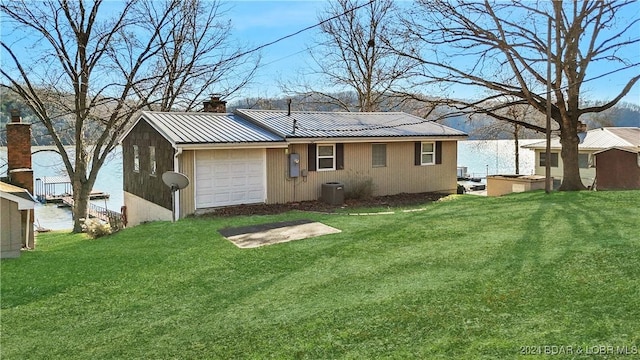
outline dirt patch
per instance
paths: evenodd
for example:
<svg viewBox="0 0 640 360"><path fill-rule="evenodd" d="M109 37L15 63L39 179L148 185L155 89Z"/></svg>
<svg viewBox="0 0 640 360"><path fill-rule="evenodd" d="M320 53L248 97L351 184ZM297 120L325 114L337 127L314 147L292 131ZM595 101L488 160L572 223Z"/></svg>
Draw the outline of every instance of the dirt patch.
<svg viewBox="0 0 640 360"><path fill-rule="evenodd" d="M306 201L283 204L266 204L244 205L219 208L205 214L199 215L204 217L219 216L260 215L265 215L278 214L294 210L316 212L332 213L339 209L359 208L368 207L397 207L417 205L433 202L448 195L437 193L424 193L410 194L404 193L402 194L374 197L367 199L347 199L344 204L339 206L327 204L321 201Z"/></svg>
<svg viewBox="0 0 640 360"><path fill-rule="evenodd" d="M219 230L219 233L240 248L253 248L286 242L311 238L329 234L334 234L342 231L321 223L305 220L298 221L293 221L265 224L249 227L231 228Z"/></svg>

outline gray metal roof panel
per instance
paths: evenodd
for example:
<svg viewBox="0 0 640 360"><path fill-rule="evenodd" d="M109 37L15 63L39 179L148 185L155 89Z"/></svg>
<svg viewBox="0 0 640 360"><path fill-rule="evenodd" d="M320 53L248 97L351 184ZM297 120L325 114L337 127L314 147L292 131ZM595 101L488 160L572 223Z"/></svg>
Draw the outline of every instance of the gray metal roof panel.
<svg viewBox="0 0 640 360"><path fill-rule="evenodd" d="M633 146L640 146L640 127L610 127L606 128L609 132L627 142Z"/></svg>
<svg viewBox="0 0 640 360"><path fill-rule="evenodd" d="M640 128L628 127L621 127L617 128L613 127L605 127L587 131L587 135L582 143L578 145L579 149L589 150L598 149L604 149L612 147L627 147L640 146ZM538 149L544 149L546 146L546 141L543 141L523 146L523 148ZM553 137L550 146L553 149L561 149L559 138Z"/></svg>
<svg viewBox="0 0 640 360"><path fill-rule="evenodd" d="M399 112L358 113L354 112L326 112L298 111L292 112L290 116L285 111L269 110L257 110L237 109L236 113L265 127L272 129L281 135L290 138L348 137L419 137L423 136L438 137L467 137L466 133L410 114ZM294 132L294 119L296 124L296 128Z"/></svg>
<svg viewBox="0 0 640 360"><path fill-rule="evenodd" d="M24 188L7 183L0 181L0 192L8 194L15 196L17 201L26 201L31 203L35 203L36 201L30 193Z"/></svg>
<svg viewBox="0 0 640 360"><path fill-rule="evenodd" d="M279 142L284 141L283 138L234 114L207 113L149 112L144 111L141 116L172 142L176 144L221 143Z"/></svg>
<svg viewBox="0 0 640 360"><path fill-rule="evenodd" d="M601 150L597 151L593 153L595 155L611 150L615 149L632 153L637 154L639 154L640 152L640 147L611 147Z"/></svg>

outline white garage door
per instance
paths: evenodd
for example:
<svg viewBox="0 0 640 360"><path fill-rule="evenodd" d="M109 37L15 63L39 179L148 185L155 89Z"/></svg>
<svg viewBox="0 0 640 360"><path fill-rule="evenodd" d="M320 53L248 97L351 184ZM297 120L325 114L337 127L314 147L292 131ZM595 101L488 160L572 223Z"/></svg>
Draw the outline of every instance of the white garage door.
<svg viewBox="0 0 640 360"><path fill-rule="evenodd" d="M266 196L265 173L266 169L265 162L266 154L264 149L235 149L231 150L212 150L196 152L196 208L202 208L265 202Z"/></svg>

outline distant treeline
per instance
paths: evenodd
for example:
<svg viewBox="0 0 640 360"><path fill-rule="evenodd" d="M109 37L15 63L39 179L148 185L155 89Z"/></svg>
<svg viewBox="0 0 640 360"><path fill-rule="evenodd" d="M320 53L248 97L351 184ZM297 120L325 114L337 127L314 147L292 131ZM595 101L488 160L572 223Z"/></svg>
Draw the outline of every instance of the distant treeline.
<svg viewBox="0 0 640 360"><path fill-rule="evenodd" d="M327 103L308 95L277 98L245 98L227 105L228 112L240 108L245 108L271 110L283 110L288 108L290 99L292 111L344 111L344 109L334 104ZM512 125L504 122L500 122L487 116L477 115L471 121L468 116L456 116L443 119L438 122L450 127L466 132L471 140L506 139L513 139ZM602 113L585 115L582 119L589 128L612 127L640 127L640 106L626 102L621 102L614 107ZM420 116L420 110L424 105L418 102L405 102L401 105L389 100L384 111L402 111ZM523 139L544 137L544 134L525 129L519 129L519 137ZM355 94L341 93L334 95L345 103L352 99L355 108ZM592 102L588 105L599 105L601 102ZM502 131L495 131L502 126ZM536 114L543 119L544 115Z"/></svg>
<svg viewBox="0 0 640 360"><path fill-rule="evenodd" d="M10 121L10 109L20 109L23 120L32 124L32 145L38 146L54 145L51 137L45 127L21 101L16 95L0 87L0 146L6 146L6 123ZM640 106L623 102L612 108L602 113L585 116L582 120L591 128L595 128L607 126L628 127L640 127ZM472 121L467 117L459 116L445 119L438 122L463 131L469 134L471 139L501 139L512 138L512 134L507 130L500 132L491 132L483 131L483 128L494 126L496 121L486 117L475 117ZM229 103L227 108L230 112L238 108L245 108L275 110L287 110L289 97L282 98L246 98ZM292 97L292 111L302 110L311 111L345 111L334 105L315 100L306 96ZM66 135L62 140L65 145L73 145L73 128L67 119L61 119L54 125L61 130L70 129L59 133ZM387 111L403 111L419 115L420 104L393 105L390 101ZM543 136L531 131L523 131L519 137L524 138L533 138ZM339 94L344 97L353 96L349 94Z"/></svg>
<svg viewBox="0 0 640 360"><path fill-rule="evenodd" d="M22 121L32 124L32 145L39 146L54 145L51 136L46 128L33 113L29 107L25 105L17 95L3 88L0 88L0 146L6 146L6 123L11 122L11 110L16 109L20 110ZM74 143L72 131L61 131L65 136L62 140L65 145L71 145ZM69 122L65 119L61 119L55 123L56 128L61 130L69 128Z"/></svg>

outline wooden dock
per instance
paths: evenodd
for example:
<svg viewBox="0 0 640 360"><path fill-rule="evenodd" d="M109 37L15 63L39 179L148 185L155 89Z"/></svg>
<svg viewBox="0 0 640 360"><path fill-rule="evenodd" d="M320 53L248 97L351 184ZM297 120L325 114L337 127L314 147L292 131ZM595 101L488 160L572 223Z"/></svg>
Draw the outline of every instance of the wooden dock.
<svg viewBox="0 0 640 360"><path fill-rule="evenodd" d="M72 191L71 182L68 176L55 176L51 177L35 178L35 195L38 200L43 203L62 203L63 198L72 196ZM107 193L102 191L95 190L90 193L89 199L92 200L107 199L111 196Z"/></svg>
<svg viewBox="0 0 640 360"><path fill-rule="evenodd" d="M74 203L72 192L71 182L68 176L55 176L53 177L44 177L35 179L35 194L38 200L43 203L56 203L60 207L73 207ZM106 202L104 207L88 202L87 216L99 219L110 224L113 229L120 229L126 226L124 217L120 213L106 208ZM95 190L91 192L89 196L89 200L109 199L110 195L104 192Z"/></svg>
<svg viewBox="0 0 640 360"><path fill-rule="evenodd" d="M59 207L63 207L66 206L63 200L68 197L72 197L73 196L69 193L60 194L56 195L50 194L44 196L42 203L53 203L60 204ZM92 200L109 199L110 195L107 193L100 191L94 191L90 193L89 199Z"/></svg>
<svg viewBox="0 0 640 360"><path fill-rule="evenodd" d="M92 203L88 203L88 207L87 212L89 217L96 218L101 220L107 222L113 226L115 223L118 228L122 222L122 215L118 212L96 205ZM61 199L61 203L66 206L73 207L74 201L71 196L66 196Z"/></svg>

